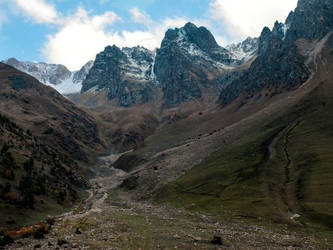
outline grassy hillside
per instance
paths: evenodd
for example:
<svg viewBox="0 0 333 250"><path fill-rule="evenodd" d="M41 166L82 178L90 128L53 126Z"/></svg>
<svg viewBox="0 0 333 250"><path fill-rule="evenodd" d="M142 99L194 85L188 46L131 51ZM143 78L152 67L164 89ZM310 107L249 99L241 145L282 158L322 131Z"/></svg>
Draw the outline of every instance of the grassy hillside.
<svg viewBox="0 0 333 250"><path fill-rule="evenodd" d="M279 222L287 222L300 225L308 224L333 229L333 143L333 73L331 65L333 65L333 57L332 50L328 46L317 60L318 71L311 83L316 86L307 96L303 98L292 108L285 109L267 119L258 120L256 124L248 128L245 136L222 148L197 165L182 177L166 186L156 195L156 200L160 202L169 202L193 210L205 210L213 213L238 215L247 217L271 220Z"/></svg>
<svg viewBox="0 0 333 250"><path fill-rule="evenodd" d="M16 228L25 224L33 223L48 215L62 211L65 207L69 207L79 199L79 188L86 187L87 183L80 173L77 164L72 160L57 150L41 142L28 131L25 131L6 117L0 114L0 231L7 229L11 229Z"/></svg>
<svg viewBox="0 0 333 250"><path fill-rule="evenodd" d="M75 105L52 88L45 85L39 82L34 78L7 65L0 63L0 111L25 130L30 130L33 135L36 136L52 147L56 148L60 151L68 153L73 159L87 162L90 158L93 151L98 152L106 149L99 137L99 130L93 117L88 114L77 107Z"/></svg>

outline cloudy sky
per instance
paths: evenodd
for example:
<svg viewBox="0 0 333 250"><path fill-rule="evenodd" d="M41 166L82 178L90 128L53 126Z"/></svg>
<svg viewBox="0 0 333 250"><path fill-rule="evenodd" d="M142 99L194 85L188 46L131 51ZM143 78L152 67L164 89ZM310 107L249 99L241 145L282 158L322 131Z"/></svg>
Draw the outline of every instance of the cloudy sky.
<svg viewBox="0 0 333 250"><path fill-rule="evenodd" d="M14 57L20 60L39 61L64 64L71 70L78 69L89 60L95 58L96 53L100 52L105 46L115 44L120 47L141 45L151 49L159 47L165 32L168 28L181 27L189 20L199 26L205 26L212 32L219 44L223 46L233 42L238 42L249 36L258 36L264 26L272 27L275 20L284 21L290 11L296 7L297 0L161 0L11 0L0 0L0 60Z"/></svg>

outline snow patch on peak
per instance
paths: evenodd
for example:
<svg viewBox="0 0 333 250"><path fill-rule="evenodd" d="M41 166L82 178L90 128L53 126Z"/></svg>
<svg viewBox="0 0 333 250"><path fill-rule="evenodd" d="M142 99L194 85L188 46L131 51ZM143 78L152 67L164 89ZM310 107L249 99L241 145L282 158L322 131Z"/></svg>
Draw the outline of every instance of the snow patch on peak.
<svg viewBox="0 0 333 250"><path fill-rule="evenodd" d="M82 82L76 82L75 84L73 77L74 79L74 74L72 73L70 77L64 80L59 84L55 85L48 83L44 83L47 85L52 87L58 91L60 93L64 95L78 93L81 91L82 86Z"/></svg>
<svg viewBox="0 0 333 250"><path fill-rule="evenodd" d="M122 51L126 56L128 61L124 63L122 67L127 77L133 79L143 81L148 81L153 80L154 77L152 65L154 64L154 59L156 55L157 54L143 47L136 46L138 47L128 48L123 48Z"/></svg>
<svg viewBox="0 0 333 250"><path fill-rule="evenodd" d="M245 40L237 44L233 44L226 46L226 49L230 51L235 59L239 60L244 62L245 61L249 60L252 56L254 56L258 48L258 38L251 38L249 37Z"/></svg>
<svg viewBox="0 0 333 250"><path fill-rule="evenodd" d="M80 71L70 72L65 66L58 64L53 64L30 62L23 62L19 61L14 58L11 58L3 62L15 68L32 76L38 80L42 83L55 89L60 93L64 95L76 93L80 92L82 87L82 83L89 71L93 65L93 61L90 61L82 67Z"/></svg>
<svg viewBox="0 0 333 250"><path fill-rule="evenodd" d="M283 36L283 41L285 39L286 35L287 32L290 27L290 25L288 24L283 24L282 28L283 30L284 35Z"/></svg>

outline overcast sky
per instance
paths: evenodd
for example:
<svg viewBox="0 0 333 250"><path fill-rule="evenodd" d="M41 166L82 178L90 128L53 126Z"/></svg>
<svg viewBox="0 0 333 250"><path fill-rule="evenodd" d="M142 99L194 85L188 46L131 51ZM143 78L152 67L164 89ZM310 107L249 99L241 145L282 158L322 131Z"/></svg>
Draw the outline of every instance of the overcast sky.
<svg viewBox="0 0 333 250"><path fill-rule="evenodd" d="M272 27L276 19L284 22L289 12L296 7L297 0L161 0L42 0L0 0L0 60L14 57L20 60L39 61L64 64L71 70L76 70L92 58L106 46L115 44L120 47L140 45L152 49L159 47L165 32L168 28L181 27L189 20L199 26L206 26L213 34L220 45L224 46L230 43L241 41L249 36L254 37L259 36L261 31L264 26Z"/></svg>

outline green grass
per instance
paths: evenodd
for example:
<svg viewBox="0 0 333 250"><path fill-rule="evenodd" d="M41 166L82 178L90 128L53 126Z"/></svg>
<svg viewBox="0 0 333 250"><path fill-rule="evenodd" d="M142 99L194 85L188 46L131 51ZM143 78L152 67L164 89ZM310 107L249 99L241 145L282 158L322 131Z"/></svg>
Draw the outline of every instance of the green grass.
<svg viewBox="0 0 333 250"><path fill-rule="evenodd" d="M258 217L270 212L267 208L267 199L264 194L261 187L263 181L261 164L267 156L263 146L270 138L274 131L269 130L264 133L257 136L247 138L240 141L227 148L223 148L195 167L187 174L173 183L165 187L156 197L157 201L173 201L179 206L185 207L193 210L202 209L215 213L220 213L224 211L232 211L238 214L251 217Z"/></svg>
<svg viewBox="0 0 333 250"><path fill-rule="evenodd" d="M245 217L268 220L299 225L304 224L314 227L331 230L333 229L333 104L333 91L328 81L317 88L305 99L292 109L286 111L279 117L272 116L271 121L263 121L261 125L257 125L248 129L247 135L231 145L224 147L190 170L186 175L162 188L155 198L156 202L166 202L195 211L206 211L216 214L231 214ZM279 136L274 147L277 154L272 158L267 157L268 146L274 136ZM301 217L297 223L288 218L297 212ZM289 165L288 157L292 163Z"/></svg>

